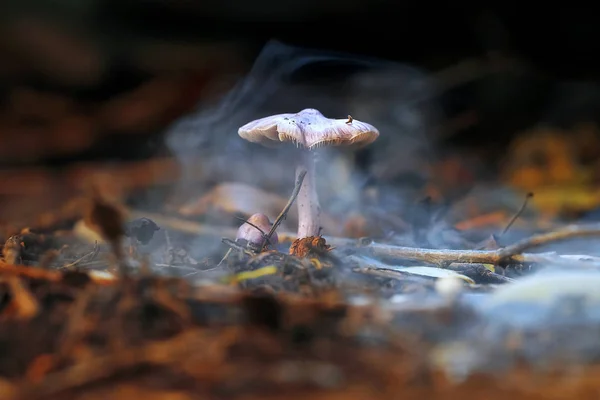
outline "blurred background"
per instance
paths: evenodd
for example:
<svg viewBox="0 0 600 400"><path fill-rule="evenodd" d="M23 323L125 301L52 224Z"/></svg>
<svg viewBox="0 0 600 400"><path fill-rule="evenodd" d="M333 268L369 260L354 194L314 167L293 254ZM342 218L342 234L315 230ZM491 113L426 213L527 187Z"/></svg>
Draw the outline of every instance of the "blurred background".
<svg viewBox="0 0 600 400"><path fill-rule="evenodd" d="M343 118L348 114L376 125L383 132L379 142L351 157L351 166L362 173L351 178L359 190L373 183L393 186L412 181L426 194L451 199L484 182L499 181L521 193L537 190L538 205L549 212L588 213L598 202L600 140L597 129L600 101L598 46L599 26L591 9L462 6L379 0L283 1L261 0L252 2L169 0L3 0L0 10L0 129L1 220L37 212L42 195L44 207L63 203L65 197L80 190L90 178L114 182L116 175L127 190L186 179L202 181L207 188L221 181L234 180L288 193L293 179L261 162L280 162L289 156L284 152L277 155L241 142L236 133L238 126L252 119L278 112L295 112L307 107L317 107L329 117ZM168 196L153 192L135 200L134 205L161 205ZM543 195L543 190L559 187L569 184L568 196ZM344 167L331 172L341 176Z"/></svg>

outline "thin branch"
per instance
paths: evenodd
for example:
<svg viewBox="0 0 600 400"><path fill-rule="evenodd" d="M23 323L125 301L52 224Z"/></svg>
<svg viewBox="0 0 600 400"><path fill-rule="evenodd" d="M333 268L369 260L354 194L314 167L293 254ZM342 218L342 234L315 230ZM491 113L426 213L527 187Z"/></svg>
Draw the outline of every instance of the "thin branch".
<svg viewBox="0 0 600 400"><path fill-rule="evenodd" d="M584 237L600 236L600 224L584 226L573 226L552 232L533 236L498 250L453 250L413 248L373 243L365 247L372 256L403 260L415 261L444 266L454 262L463 263L478 263L499 265L509 263L548 263L573 265L573 256L564 256L553 253L522 253L526 250L560 241ZM598 264L593 258L588 261L582 259L578 260L589 266Z"/></svg>
<svg viewBox="0 0 600 400"><path fill-rule="evenodd" d="M229 248L223 257L216 266L217 268L221 266L230 255L232 251L232 248Z"/></svg>
<svg viewBox="0 0 600 400"><path fill-rule="evenodd" d="M255 253L242 246L236 242L227 238L222 238L222 243L230 247L226 253L220 261L216 266L216 267L220 267L225 260L229 257L233 250L234 250L238 251L241 255L241 253L246 254L251 256Z"/></svg>
<svg viewBox="0 0 600 400"><path fill-rule="evenodd" d="M99 252L99 248L98 241L95 241L93 250L91 252L87 253L81 257L71 263L65 265L60 268L65 269L70 269L78 265L84 261L93 261L96 256L97 256Z"/></svg>
<svg viewBox="0 0 600 400"><path fill-rule="evenodd" d="M230 247L230 248L242 253L252 254L252 252L248 251L245 247L239 244L238 243L227 238L222 238L222 243L223 243Z"/></svg>
<svg viewBox="0 0 600 400"><path fill-rule="evenodd" d="M263 237L264 241L258 252L262 252L267 244L271 244L271 238L274 233L283 220L287 217L288 212L296 199L298 195L307 172L308 171L304 170L298 176L295 185L294 189L287 203L274 222L269 232L265 234L263 230L254 224L249 222L245 219L236 217L260 231ZM227 255L221 261L221 262L225 259Z"/></svg>
<svg viewBox="0 0 600 400"><path fill-rule="evenodd" d="M267 235L267 239L270 239L272 235L273 235L277 228L281 223L287 216L287 214L292 206L298 195L307 172L308 171L304 170L298 175L294 189L287 203L283 209L274 222L271 229Z"/></svg>
<svg viewBox="0 0 600 400"><path fill-rule="evenodd" d="M270 240L270 236L261 229L261 228L245 219L235 216L233 217L253 227L258 230L261 234L264 241L263 247L267 244L271 244Z"/></svg>
<svg viewBox="0 0 600 400"><path fill-rule="evenodd" d="M600 224L591 224L587 225L573 225L550 232L532 236L498 250L497 251L501 259L509 258L526 250L529 249L560 241L578 238L600 236Z"/></svg>
<svg viewBox="0 0 600 400"><path fill-rule="evenodd" d="M507 232L516 221L522 214L525 210L527 206L529 201L534 195L533 193L528 193L526 196L524 201L522 205L515 215L514 215L505 228L499 236L500 237L507 233Z"/></svg>
<svg viewBox="0 0 600 400"><path fill-rule="evenodd" d="M418 248L386 245L386 244L373 243L365 247L365 251L373 257L379 258L392 259L398 261L413 261L442 266L457 262L460 263L470 263L499 264L500 258L496 251L476 250L455 250ZM521 256L510 257L510 261L522 264L526 260Z"/></svg>

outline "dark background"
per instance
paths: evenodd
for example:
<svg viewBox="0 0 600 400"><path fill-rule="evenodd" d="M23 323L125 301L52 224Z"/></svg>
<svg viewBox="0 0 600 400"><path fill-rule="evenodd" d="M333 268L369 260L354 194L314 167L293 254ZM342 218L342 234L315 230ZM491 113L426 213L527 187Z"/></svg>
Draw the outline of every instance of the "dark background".
<svg viewBox="0 0 600 400"><path fill-rule="evenodd" d="M592 8L534 7L527 8L514 6L486 7L456 3L452 6L427 2L401 2L381 0L317 1L270 1L238 2L233 0L196 2L186 1L114 1L104 1L98 16L98 28L109 27L117 32L172 38L223 39L243 40L256 51L267 39L276 38L291 44L361 53L431 67L442 67L467 57L493 50L500 50L518 55L553 76L567 78L597 77L598 63L594 56L599 51L597 19Z"/></svg>
<svg viewBox="0 0 600 400"><path fill-rule="evenodd" d="M213 89L210 84L216 76L244 74L266 42L274 38L291 45L342 51L394 60L434 72L471 58L486 59L500 55L527 64L528 75L493 81L476 79L445 94L440 100L449 118L476 111L478 121L458 128L449 140L459 144L491 141L505 144L514 133L545 120L550 124L567 125L581 120L594 119L600 106L600 93L594 85L600 70L597 58L600 43L597 39L600 28L592 8L492 6L442 5L434 3L373 0L318 1L262 1L106 0L4 0L0 20L3 32L0 42L0 92L2 101L0 154L3 164L45 163L60 164L80 159L145 157L167 151L161 147L161 136L168 124L192 110L200 102L227 91L227 85ZM51 115L54 106L62 101L70 104L61 108L67 121L57 120ZM489 92L490 85L504 90ZM145 100L151 104L144 115ZM557 99L563 103L555 113ZM586 82L583 91L579 82Z"/></svg>

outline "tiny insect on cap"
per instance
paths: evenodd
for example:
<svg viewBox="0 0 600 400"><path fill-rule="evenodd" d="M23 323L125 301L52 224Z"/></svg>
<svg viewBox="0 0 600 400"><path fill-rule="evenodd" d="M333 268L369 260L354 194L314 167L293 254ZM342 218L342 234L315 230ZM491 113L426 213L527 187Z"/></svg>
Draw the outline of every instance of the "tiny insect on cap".
<svg viewBox="0 0 600 400"><path fill-rule="evenodd" d="M300 147L311 149L326 146L348 146L363 147L375 141L379 135L379 131L373 126L367 123L356 120L349 116L343 119L333 119L327 118L317 110L308 108L294 114L278 114L253 121L239 128L238 132L239 136L248 141L266 146L270 146L285 142L291 142Z"/></svg>

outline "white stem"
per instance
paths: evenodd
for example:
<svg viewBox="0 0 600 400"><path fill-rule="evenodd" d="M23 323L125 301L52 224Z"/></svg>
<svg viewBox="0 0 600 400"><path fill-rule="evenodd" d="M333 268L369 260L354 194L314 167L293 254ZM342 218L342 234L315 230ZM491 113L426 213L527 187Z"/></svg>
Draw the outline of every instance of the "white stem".
<svg viewBox="0 0 600 400"><path fill-rule="evenodd" d="M296 180L302 171L306 170L307 172L296 200L298 208L298 231L297 235L299 239L312 236L318 236L320 231L320 216L321 210L316 190L315 167L315 161L312 152L306 151L296 169Z"/></svg>

